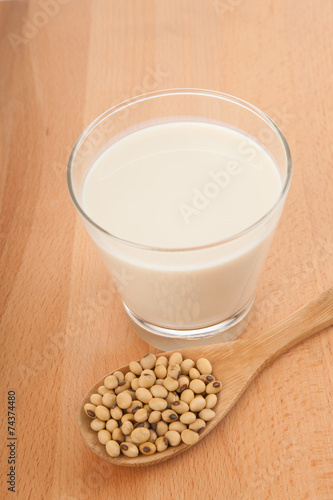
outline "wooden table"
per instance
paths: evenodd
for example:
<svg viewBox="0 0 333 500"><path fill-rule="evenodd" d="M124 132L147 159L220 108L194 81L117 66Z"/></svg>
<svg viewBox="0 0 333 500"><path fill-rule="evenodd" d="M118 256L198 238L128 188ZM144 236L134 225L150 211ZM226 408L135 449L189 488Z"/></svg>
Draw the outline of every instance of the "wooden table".
<svg viewBox="0 0 333 500"><path fill-rule="evenodd" d="M333 498L333 329L322 332L281 357L258 378L217 429L190 451L164 464L143 470L122 469L99 460L83 443L77 427L77 407L83 395L94 382L113 369L154 350L146 344L130 329L118 294L70 201L66 183L66 165L72 146L84 127L110 106L130 96L160 88L195 87L216 89L243 98L267 112L283 130L292 149L294 173L290 194L263 273L258 284L254 318L244 337L277 322L333 283L332 165L333 57L333 3L327 0L56 0L20 1L0 1L1 199L0 239L1 249L1 498L63 500L108 499L226 499L320 500ZM7 490L8 458L7 403L8 391L16 391L15 494Z"/></svg>

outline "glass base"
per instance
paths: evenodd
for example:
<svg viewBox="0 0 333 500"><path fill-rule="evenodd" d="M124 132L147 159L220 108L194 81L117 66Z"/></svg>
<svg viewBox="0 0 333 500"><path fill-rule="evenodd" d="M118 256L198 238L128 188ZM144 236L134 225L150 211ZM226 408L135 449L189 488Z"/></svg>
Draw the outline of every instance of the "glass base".
<svg viewBox="0 0 333 500"><path fill-rule="evenodd" d="M250 314L254 301L253 296L244 307L233 316L219 323L204 328L180 330L164 328L147 322L140 318L123 303L126 312L130 323L135 331L145 342L161 350L168 351L182 348L221 343L233 340L239 336L249 323Z"/></svg>

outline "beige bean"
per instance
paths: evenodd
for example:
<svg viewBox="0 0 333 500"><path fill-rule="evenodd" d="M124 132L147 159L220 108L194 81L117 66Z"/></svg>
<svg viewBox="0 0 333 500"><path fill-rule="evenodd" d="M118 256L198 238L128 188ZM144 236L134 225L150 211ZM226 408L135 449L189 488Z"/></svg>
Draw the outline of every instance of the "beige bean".
<svg viewBox="0 0 333 500"><path fill-rule="evenodd" d="M176 380L172 377L171 376L167 376L163 381L164 388L165 387L166 387L168 391L176 391L178 388L178 380Z"/></svg>
<svg viewBox="0 0 333 500"><path fill-rule="evenodd" d="M113 389L109 389L105 386L103 385L99 387L97 391L100 395L104 396L107 392L108 393L114 394L114 390Z"/></svg>
<svg viewBox="0 0 333 500"><path fill-rule="evenodd" d="M206 403L205 399L202 395L198 395L189 403L189 407L192 412L198 412L204 409L206 405Z"/></svg>
<svg viewBox="0 0 333 500"><path fill-rule="evenodd" d="M122 424L128 421L135 422L134 418L134 414L132 413L125 413L121 418L121 422Z"/></svg>
<svg viewBox="0 0 333 500"><path fill-rule="evenodd" d="M102 405L100 405L95 408L95 416L101 420L106 421L110 418L110 410L104 406Z"/></svg>
<svg viewBox="0 0 333 500"><path fill-rule="evenodd" d="M168 424L162 420L156 424L156 432L159 437L162 436L166 435L165 434L168 430Z"/></svg>
<svg viewBox="0 0 333 500"><path fill-rule="evenodd" d="M162 398L166 398L168 394L168 390L163 386L161 385L153 385L149 390L154 397Z"/></svg>
<svg viewBox="0 0 333 500"><path fill-rule="evenodd" d="M148 441L151 442L155 442L157 438L157 434L156 431L150 428L148 429L150 433L150 437Z"/></svg>
<svg viewBox="0 0 333 500"><path fill-rule="evenodd" d="M176 352L172 354L169 359L169 364L173 364L174 363L180 365L183 361L183 357L181 353L180 352Z"/></svg>
<svg viewBox="0 0 333 500"><path fill-rule="evenodd" d="M205 408L199 412L199 418L203 419L204 421L208 421L212 420L215 416L216 415L214 411L211 409L209 409Z"/></svg>
<svg viewBox="0 0 333 500"><path fill-rule="evenodd" d="M118 406L114 406L116 407L111 408L110 413L111 417L116 420L120 420L121 419L123 414L122 409Z"/></svg>
<svg viewBox="0 0 333 500"><path fill-rule="evenodd" d="M143 357L140 361L140 363L143 369L150 369L154 368L156 360L156 356L152 354L147 354L147 355Z"/></svg>
<svg viewBox="0 0 333 500"><path fill-rule="evenodd" d="M205 421L199 418L197 418L193 423L189 424L189 429L199 433L200 434L204 429L206 425Z"/></svg>
<svg viewBox="0 0 333 500"><path fill-rule="evenodd" d="M200 358L196 363L197 368L200 372L202 374L211 374L212 372L212 366L209 360L205 358Z"/></svg>
<svg viewBox="0 0 333 500"><path fill-rule="evenodd" d="M101 395L97 393L90 395L90 402L96 406L101 405L102 405L102 395Z"/></svg>
<svg viewBox="0 0 333 500"><path fill-rule="evenodd" d="M174 430L180 433L187 428L187 426L186 424L181 422L182 421L177 421L169 424L169 430Z"/></svg>
<svg viewBox="0 0 333 500"><path fill-rule="evenodd" d="M182 374L184 375L188 375L190 370L190 369L195 367L195 362L191 359L184 359L186 360L182 361L180 365Z"/></svg>
<svg viewBox="0 0 333 500"><path fill-rule="evenodd" d="M118 442L113 440L111 440L107 442L105 446L106 446L106 451L110 456L115 458L119 456L120 454L120 446Z"/></svg>
<svg viewBox="0 0 333 500"><path fill-rule="evenodd" d="M140 376L143 369L140 363L135 361L134 361L130 363L129 366L130 371L134 373L136 376Z"/></svg>
<svg viewBox="0 0 333 500"><path fill-rule="evenodd" d="M151 387L155 384L156 378L155 374L152 375L147 373L145 374L141 374L139 378L139 387L145 388L149 388Z"/></svg>
<svg viewBox="0 0 333 500"><path fill-rule="evenodd" d="M178 420L178 416L176 412L170 409L168 409L162 412L162 419L166 422L168 423L173 421Z"/></svg>
<svg viewBox="0 0 333 500"><path fill-rule="evenodd" d="M134 457L138 456L139 452L139 450L137 446L133 443L129 442L122 442L120 446L120 449L123 454L129 457Z"/></svg>
<svg viewBox="0 0 333 500"><path fill-rule="evenodd" d="M198 442L199 438L199 434L193 430L187 429L181 432L181 439L185 444L192 445Z"/></svg>
<svg viewBox="0 0 333 500"><path fill-rule="evenodd" d="M185 402L188 404L193 400L195 396L194 392L190 389L186 389L181 393L180 400Z"/></svg>
<svg viewBox="0 0 333 500"><path fill-rule="evenodd" d="M115 394L107 393L102 397L102 405L110 409L110 408L116 404L116 400L117 396Z"/></svg>
<svg viewBox="0 0 333 500"><path fill-rule="evenodd" d="M91 421L90 426L93 430L98 432L99 431L105 428L106 423L103 421L97 418L95 418Z"/></svg>
<svg viewBox="0 0 333 500"><path fill-rule="evenodd" d="M110 439L111 441L111 434L108 430L104 429L103 429L99 431L98 432L98 439L100 443L105 445Z"/></svg>
<svg viewBox="0 0 333 500"><path fill-rule="evenodd" d="M136 391L140 386L139 385L139 378L136 378L131 381L131 386L132 390Z"/></svg>
<svg viewBox="0 0 333 500"><path fill-rule="evenodd" d="M156 366L162 365L166 367L167 367L169 363L168 359L164 356L159 356L156 360Z"/></svg>
<svg viewBox="0 0 333 500"><path fill-rule="evenodd" d="M144 369L141 374L140 376L143 375L150 375L154 377L156 380L156 376L154 370L150 369Z"/></svg>
<svg viewBox="0 0 333 500"><path fill-rule="evenodd" d="M143 409L140 409L134 413L134 417L135 421L139 423L144 422L148 419L148 412L146 408L141 408Z"/></svg>
<svg viewBox="0 0 333 500"><path fill-rule="evenodd" d="M180 393L181 393L185 390L189 388L189 385L190 381L189 377L182 375L178 380L178 387L177 391Z"/></svg>
<svg viewBox="0 0 333 500"><path fill-rule="evenodd" d="M112 375L116 376L119 382L120 383L124 381L124 374L120 371L116 371L112 373L114 374Z"/></svg>
<svg viewBox="0 0 333 500"><path fill-rule="evenodd" d="M189 387L195 394L200 394L206 391L206 386L204 382L202 380L198 379L195 379L191 380Z"/></svg>
<svg viewBox="0 0 333 500"><path fill-rule="evenodd" d="M189 371L189 375L190 379L197 379L199 378L201 374L198 369L197 369L193 367Z"/></svg>
<svg viewBox="0 0 333 500"><path fill-rule="evenodd" d="M137 427L131 432L130 436L134 443L139 444L140 444L149 440L150 434L149 429L148 429L145 427Z"/></svg>
<svg viewBox="0 0 333 500"><path fill-rule="evenodd" d="M194 423L197 418L195 413L194 413L190 411L183 413L180 417L180 421L185 424L188 425Z"/></svg>
<svg viewBox="0 0 333 500"><path fill-rule="evenodd" d="M171 408L173 410L178 414L181 414L189 411L189 406L186 402L182 401L174 401L176 402L172 403Z"/></svg>
<svg viewBox="0 0 333 500"><path fill-rule="evenodd" d="M127 381L131 383L132 381L133 380L137 378L135 374L131 372L127 372L125 375L125 381Z"/></svg>
<svg viewBox="0 0 333 500"><path fill-rule="evenodd" d="M113 419L109 419L106 423L106 428L109 432L113 433L113 432L119 425L117 420Z"/></svg>
<svg viewBox="0 0 333 500"><path fill-rule="evenodd" d="M206 403L206 408L210 409L214 408L217 402L217 398L216 394L212 393L210 394L208 394L205 399Z"/></svg>
<svg viewBox="0 0 333 500"><path fill-rule="evenodd" d="M132 402L132 398L130 394L126 392L124 392L117 395L117 405L122 409L126 409L130 407Z"/></svg>
<svg viewBox="0 0 333 500"><path fill-rule="evenodd" d="M146 388L141 387L136 390L136 398L144 404L149 402L153 397L153 396L150 391Z"/></svg>
<svg viewBox="0 0 333 500"><path fill-rule="evenodd" d="M152 442L147 442L139 444L139 448L140 452L144 455L151 455L155 453L156 451L156 447L154 443Z"/></svg>
<svg viewBox="0 0 333 500"><path fill-rule="evenodd" d="M93 418L95 418L96 406L94 404L90 403L86 403L84 406L84 410L88 417Z"/></svg>
<svg viewBox="0 0 333 500"><path fill-rule="evenodd" d="M180 364L173 363L168 365L167 374L168 377L172 377L173 379L178 380L181 374Z"/></svg>
<svg viewBox="0 0 333 500"><path fill-rule="evenodd" d="M134 428L134 427L132 422L128 420L129 421L124 422L122 426L120 428L122 432L125 436L127 436L131 434Z"/></svg>
<svg viewBox="0 0 333 500"><path fill-rule="evenodd" d="M131 386L130 382L123 380L125 381L119 382L118 386L115 390L115 394L117 395L131 388Z"/></svg>
<svg viewBox="0 0 333 500"><path fill-rule="evenodd" d="M168 447L168 441L166 437L164 436L159 436L155 442L156 450L159 452L165 451Z"/></svg>
<svg viewBox="0 0 333 500"><path fill-rule="evenodd" d="M143 407L143 403L141 401L137 400L132 400L132 404L131 405L127 410L128 413L134 413L139 409Z"/></svg>
<svg viewBox="0 0 333 500"><path fill-rule="evenodd" d="M120 428L116 428L112 433L112 440L114 440L118 442L119 443L123 442L125 439L125 437L122 432Z"/></svg>
<svg viewBox="0 0 333 500"><path fill-rule="evenodd" d="M166 400L162 398L157 397L149 400L149 407L153 410L163 411L164 410L167 408L167 402Z"/></svg>
<svg viewBox="0 0 333 500"><path fill-rule="evenodd" d="M161 378L162 379L166 377L167 373L167 369L164 365L160 364L155 367L154 372L157 378Z"/></svg>
<svg viewBox="0 0 333 500"><path fill-rule="evenodd" d="M177 446L181 441L181 437L180 433L174 430L168 430L165 434L165 436L167 439L170 446Z"/></svg>
<svg viewBox="0 0 333 500"><path fill-rule="evenodd" d="M175 402L175 401L179 401L179 397L177 393L175 392L169 392L167 397L165 398L169 406Z"/></svg>
<svg viewBox="0 0 333 500"><path fill-rule="evenodd" d="M152 424L160 421L162 417L161 415L161 411L159 411L155 410L157 411L153 411L149 414L148 421L148 422Z"/></svg>
<svg viewBox="0 0 333 500"><path fill-rule="evenodd" d="M207 394L215 394L221 391L222 387L222 383L218 381L215 381L211 382L207 385L206 390Z"/></svg>
<svg viewBox="0 0 333 500"><path fill-rule="evenodd" d="M104 386L109 389L114 389L117 387L118 387L119 382L118 378L114 375L108 375L104 380Z"/></svg>

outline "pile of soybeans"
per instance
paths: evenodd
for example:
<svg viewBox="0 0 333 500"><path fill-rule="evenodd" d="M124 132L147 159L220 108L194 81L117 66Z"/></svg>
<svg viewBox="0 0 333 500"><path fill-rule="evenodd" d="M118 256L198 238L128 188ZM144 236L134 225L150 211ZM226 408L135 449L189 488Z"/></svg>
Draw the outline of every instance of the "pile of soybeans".
<svg viewBox="0 0 333 500"><path fill-rule="evenodd" d="M140 454L147 455L164 451L170 446L174 447L183 442L190 446L196 443L207 422L215 417L214 408L217 402L217 394L222 388L221 382L215 380L211 363L205 357L195 361L183 358L181 353L176 352L168 359L164 356L147 355L138 362L134 361L130 363L127 373L116 371L105 378L104 383L84 406L85 413L92 419L90 425L92 429L98 433L98 439L111 457L118 457L121 453L132 458Z"/></svg>

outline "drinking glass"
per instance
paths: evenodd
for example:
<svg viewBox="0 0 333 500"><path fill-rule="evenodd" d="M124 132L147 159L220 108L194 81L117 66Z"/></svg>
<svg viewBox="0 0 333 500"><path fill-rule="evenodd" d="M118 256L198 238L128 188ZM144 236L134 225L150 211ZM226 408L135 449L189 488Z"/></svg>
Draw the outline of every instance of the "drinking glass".
<svg viewBox="0 0 333 500"><path fill-rule="evenodd" d="M87 231L94 242L121 296L128 319L137 333L151 345L164 350L226 341L238 336L247 323L254 300L255 288L282 211L291 180L292 170L291 154L286 139L275 123L263 112L254 106L239 99L219 92L199 89L168 89L137 96L113 107L94 120L84 131L75 144L69 160L67 176L70 195ZM118 141L132 133L150 126L177 122L191 122L220 125L241 133L243 140L239 145L237 153L255 164L258 151L263 149L274 162L281 182L278 199L273 200L269 210L258 220L241 231L221 241L217 236L214 242L203 242L200 246L190 247L176 245L171 248L161 248L124 239L108 231L86 213L82 198L83 188L88 173L100 155ZM203 185L200 194L208 202L218 188L223 191L221 179L210 179L210 187Z"/></svg>

